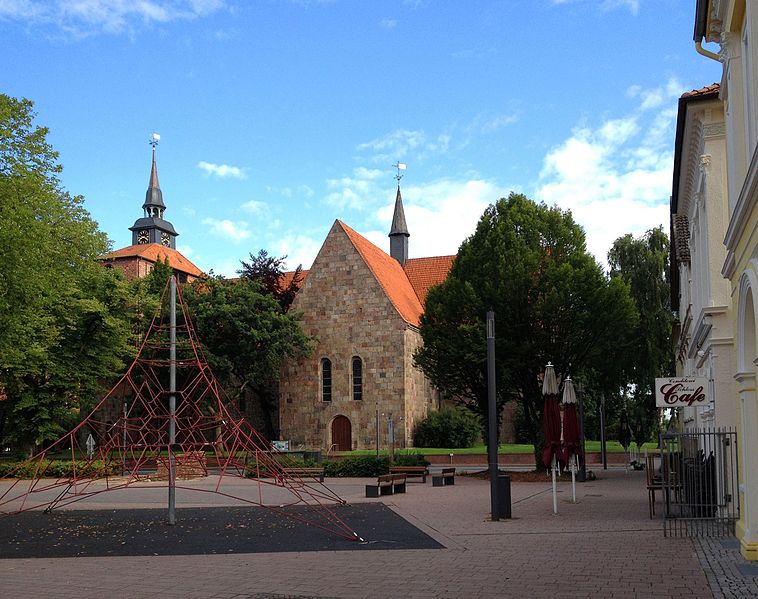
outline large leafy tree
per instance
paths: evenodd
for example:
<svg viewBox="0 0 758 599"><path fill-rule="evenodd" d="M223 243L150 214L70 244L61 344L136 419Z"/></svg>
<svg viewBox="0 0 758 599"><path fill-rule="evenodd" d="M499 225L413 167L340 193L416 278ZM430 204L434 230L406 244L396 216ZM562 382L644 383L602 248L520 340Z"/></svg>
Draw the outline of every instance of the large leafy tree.
<svg viewBox="0 0 758 599"><path fill-rule="evenodd" d="M241 261L242 268L238 271L242 278L258 282L262 292L273 296L280 304L284 310L288 309L294 300L304 278L302 270L302 265L298 265L295 271L289 276L285 276L284 267L286 256L280 257L270 256L266 250L261 249L257 255L250 254L250 262Z"/></svg>
<svg viewBox="0 0 758 599"><path fill-rule="evenodd" d="M184 297L193 315L198 336L206 349L211 367L222 385L233 398L240 402L254 401L262 413L265 430L260 431L272 438L278 431L278 383L280 368L285 359L302 357L311 351L311 341L301 330L298 314L285 311L275 297L265 291L258 282L244 277L238 280L225 280L219 277L209 277L184 288Z"/></svg>
<svg viewBox="0 0 758 599"><path fill-rule="evenodd" d="M80 410L91 407L101 383L120 370L129 351L128 287L118 272L102 268L94 259L108 249L108 241L83 207L83 198L70 196L60 185L58 155L46 141L47 129L33 124L33 103L0 94L0 399L0 440L12 441L32 447L55 438Z"/></svg>
<svg viewBox="0 0 758 599"><path fill-rule="evenodd" d="M496 321L496 370L498 415L507 400L520 402L527 431L538 455L541 442L542 397L539 377L548 361L552 361L561 377L592 368L606 377L616 377L620 344L635 321L636 313L627 285L619 278L609 279L586 249L584 232L574 221L570 213L533 202L523 195L512 194L487 209L478 224L475 233L462 244L447 280L429 291L420 327L424 345L415 355L416 362L438 388L478 414L487 433L486 318L487 310L494 309Z"/></svg>
<svg viewBox="0 0 758 599"><path fill-rule="evenodd" d="M636 239L631 233L619 238L614 243L608 255L611 276L625 281L630 287L639 315L639 320L631 335L623 361L626 372L625 384L620 393L629 396L626 403L629 423L635 441L639 444L649 440L654 435L658 422L654 398L654 377L666 376L674 372L673 355L670 348L673 314L670 308L669 257L669 239L659 226Z"/></svg>

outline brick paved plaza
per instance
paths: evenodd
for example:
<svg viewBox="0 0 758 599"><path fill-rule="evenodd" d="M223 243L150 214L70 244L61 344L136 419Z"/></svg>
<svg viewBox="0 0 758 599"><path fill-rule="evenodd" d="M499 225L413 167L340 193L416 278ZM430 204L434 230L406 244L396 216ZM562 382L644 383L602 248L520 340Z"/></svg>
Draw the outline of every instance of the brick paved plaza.
<svg viewBox="0 0 758 599"><path fill-rule="evenodd" d="M553 516L549 479L542 483L517 483L512 485L513 520L489 521L489 482L459 475L454 486L432 487L431 483L409 483L407 494L368 500L363 497L364 479L327 479L327 483L350 502L382 501L446 548L442 549L267 553L193 556L0 559L0 591L5 597L128 598L153 597L170 598L390 597L416 598L541 597L569 598L610 597L751 597L758 591L751 564L743 564L732 541L664 538L660 519L649 520L644 472L599 471L598 480L577 485L577 504L571 504L571 483L559 483L559 515ZM159 507L165 499L163 491L137 489L118 496L104 496L74 505L80 509L115 507ZM179 506L208 505L213 495L179 493ZM391 545L391 538L371 541ZM227 500L213 500L214 505L227 504Z"/></svg>

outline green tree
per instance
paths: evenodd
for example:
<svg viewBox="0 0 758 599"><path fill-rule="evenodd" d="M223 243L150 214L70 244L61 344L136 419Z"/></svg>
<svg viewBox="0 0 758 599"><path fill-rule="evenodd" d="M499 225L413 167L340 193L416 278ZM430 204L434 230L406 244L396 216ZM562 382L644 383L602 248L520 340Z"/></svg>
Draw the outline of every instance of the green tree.
<svg viewBox="0 0 758 599"><path fill-rule="evenodd" d="M285 359L296 358L309 354L311 350L311 340L305 335L300 327L298 314L285 311L273 296L265 293L257 282L244 278L235 281L213 277L197 281L183 289L184 298L193 315L198 336L207 351L209 363L222 386L238 401L258 401L268 430L260 431L272 437L278 433L278 384L280 367Z"/></svg>
<svg viewBox="0 0 758 599"><path fill-rule="evenodd" d="M262 292L271 295L279 302L283 309L287 310L294 300L304 278L302 271L302 265L298 265L291 277L285 277L283 268L286 256L280 257L270 256L266 250L261 249L257 255L250 254L250 262L241 261L242 268L238 272L242 278L258 282Z"/></svg>
<svg viewBox="0 0 758 599"><path fill-rule="evenodd" d="M620 393L629 395L628 410L629 423L636 443L640 444L651 439L657 430L658 414L654 398L654 377L668 376L675 371L670 344L673 321L673 314L670 308L669 257L669 241L662 227L647 231L640 239L628 234L616 240L608 254L611 277L628 283L639 314L639 319L626 345L627 351L622 360L626 372L625 387Z"/></svg>
<svg viewBox="0 0 758 599"><path fill-rule="evenodd" d="M108 241L83 207L83 198L70 196L60 185L58 155L46 141L47 129L34 125L33 104L27 100L19 100L0 94L0 388L7 398L0 406L0 439L32 446L54 439L81 410L92 406L101 382L119 371L130 351L129 335L128 287L118 272L102 268L94 259L108 250Z"/></svg>
<svg viewBox="0 0 758 599"><path fill-rule="evenodd" d="M609 279L586 249L584 232L573 220L570 213L538 204L519 194L513 194L488 208L478 223L475 233L462 244L447 280L429 291L420 327L424 343L414 359L436 386L480 416L485 436L487 431L486 312L494 309L496 320L496 374L498 415L506 401L513 400L521 404L524 421L535 447L536 466L540 467L541 428L543 399L538 378L549 360L553 363L559 376L573 375L591 367L611 378L617 367L613 362L622 350L618 341L625 339L627 330L634 324L636 315L627 285L619 278Z"/></svg>

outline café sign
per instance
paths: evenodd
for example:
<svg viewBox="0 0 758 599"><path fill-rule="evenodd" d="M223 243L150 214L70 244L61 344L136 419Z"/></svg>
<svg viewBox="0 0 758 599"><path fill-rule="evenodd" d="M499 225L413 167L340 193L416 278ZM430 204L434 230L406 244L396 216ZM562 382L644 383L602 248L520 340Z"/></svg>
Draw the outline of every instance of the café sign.
<svg viewBox="0 0 758 599"><path fill-rule="evenodd" d="M656 406L662 408L685 407L701 406L708 404L710 399L707 394L708 384L708 379L699 377L671 377L667 378L656 378Z"/></svg>

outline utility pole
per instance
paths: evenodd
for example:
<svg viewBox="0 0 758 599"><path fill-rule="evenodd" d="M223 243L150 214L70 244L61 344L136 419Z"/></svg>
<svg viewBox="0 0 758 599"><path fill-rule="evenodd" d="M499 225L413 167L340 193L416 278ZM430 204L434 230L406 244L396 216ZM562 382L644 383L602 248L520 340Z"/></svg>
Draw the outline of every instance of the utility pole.
<svg viewBox="0 0 758 599"><path fill-rule="evenodd" d="M170 356L169 405L168 468L169 479L168 492L168 525L175 525L176 521L175 509L176 499L176 465L174 453L174 449L176 430L176 308L176 277L172 276L170 282Z"/></svg>
<svg viewBox="0 0 758 599"><path fill-rule="evenodd" d="M498 504L497 482L498 474L497 443L497 413L496 408L495 345L494 312L489 310L486 315L487 347L488 415L488 456L491 502L491 518L494 522L499 520L500 512Z"/></svg>

